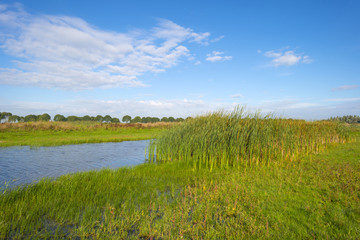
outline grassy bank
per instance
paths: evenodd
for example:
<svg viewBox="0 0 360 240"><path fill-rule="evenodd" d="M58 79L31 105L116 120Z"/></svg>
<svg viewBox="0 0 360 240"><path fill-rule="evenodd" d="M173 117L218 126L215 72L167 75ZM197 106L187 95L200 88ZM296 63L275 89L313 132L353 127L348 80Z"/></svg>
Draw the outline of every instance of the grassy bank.
<svg viewBox="0 0 360 240"><path fill-rule="evenodd" d="M327 128L328 122L322 126L314 125L319 129L326 128L319 132L310 127L311 131L306 131L307 126L301 124L302 133L319 137L330 132L332 137L350 130L339 143L327 143L325 148L314 148L306 154L301 152L297 159L285 158L279 164L275 161L270 164L241 164L222 168L220 163L210 171L209 168L190 165L188 161L167 161L163 164L146 164L131 168L95 171L66 175L54 180L45 179L36 184L8 191L3 189L0 198L0 238L7 239L59 238L124 239L288 239L357 239L360 234L360 132L357 126L347 127L339 132L335 126ZM342 143L351 139L356 140Z"/></svg>
<svg viewBox="0 0 360 240"><path fill-rule="evenodd" d="M132 140L141 140L154 138L157 134L171 125L171 124L162 123L146 124L118 124L106 123L102 124L90 122L81 122L77 123L65 122L36 122L34 123L10 123L0 124L0 147L29 145L27 146L53 146L71 144L110 142L116 142Z"/></svg>

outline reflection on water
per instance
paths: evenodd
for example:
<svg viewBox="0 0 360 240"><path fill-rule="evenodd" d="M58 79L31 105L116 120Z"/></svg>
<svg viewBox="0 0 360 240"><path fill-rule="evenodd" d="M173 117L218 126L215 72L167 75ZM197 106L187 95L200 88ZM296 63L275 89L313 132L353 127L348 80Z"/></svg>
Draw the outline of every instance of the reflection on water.
<svg viewBox="0 0 360 240"><path fill-rule="evenodd" d="M27 146L21 147L14 147L0 148L0 188L4 186L5 182L9 182L9 187L32 182L44 177L57 177L64 174L103 168L116 168L124 166L129 166L144 163L145 157L145 150L149 143L149 139L142 141L130 141L115 143L81 144L82 145L69 145L53 147L42 147L32 148Z"/></svg>

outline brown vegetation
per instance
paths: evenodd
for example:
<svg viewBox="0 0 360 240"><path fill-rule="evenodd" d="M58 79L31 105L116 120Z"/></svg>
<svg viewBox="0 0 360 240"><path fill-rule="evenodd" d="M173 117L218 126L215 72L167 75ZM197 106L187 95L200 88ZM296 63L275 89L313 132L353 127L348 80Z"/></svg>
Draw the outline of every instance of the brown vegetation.
<svg viewBox="0 0 360 240"><path fill-rule="evenodd" d="M27 122L25 123L6 123L0 124L0 131L25 130L46 130L61 131L84 130L88 130L105 129L114 130L122 128L164 128L181 123L164 122L148 123L105 123L83 122Z"/></svg>

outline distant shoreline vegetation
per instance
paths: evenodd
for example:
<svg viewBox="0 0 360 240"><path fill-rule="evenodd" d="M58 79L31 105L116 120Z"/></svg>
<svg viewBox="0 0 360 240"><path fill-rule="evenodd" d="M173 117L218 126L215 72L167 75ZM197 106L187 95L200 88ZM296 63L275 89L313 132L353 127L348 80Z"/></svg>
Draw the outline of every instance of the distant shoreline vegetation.
<svg viewBox="0 0 360 240"><path fill-rule="evenodd" d="M334 117L332 117L327 120L331 121L335 121L347 123L351 124L354 123L360 123L360 116L352 115L345 115L347 116L338 117L340 116Z"/></svg>
<svg viewBox="0 0 360 240"><path fill-rule="evenodd" d="M71 116L66 117L60 114L56 114L53 119L53 121L58 122L75 122L79 121L88 122L111 123L120 123L120 119L109 115L101 116L103 115L91 116L87 115L80 117L71 115ZM50 115L46 113L39 115L30 114L25 116L26 117L15 115L9 112L0 112L0 119L1 123L8 122L16 123L17 122L47 122L52 120ZM133 119L130 115L125 115L121 120L125 123L145 123L168 122L182 122L186 119L183 118L165 117L160 118L156 117L145 117L135 116Z"/></svg>
<svg viewBox="0 0 360 240"><path fill-rule="evenodd" d="M9 112L0 112L0 123L4 123L8 122L12 123L23 122L46 122L50 121L61 122L88 122L111 123L121 123L119 122L128 123L145 123L168 122L182 122L186 120L191 119L191 117L184 118L164 117L161 118L157 117L144 117L136 116L133 118L129 115L122 116L121 122L119 118L113 117L109 115L101 116L103 115L92 116L86 115L81 117L72 115L66 117L60 114L56 114L52 120L50 115L46 113L40 115L30 114L25 116L21 116L15 115ZM343 116L331 117L325 120L339 122L351 124L356 123L360 123L360 116L354 115L345 115Z"/></svg>

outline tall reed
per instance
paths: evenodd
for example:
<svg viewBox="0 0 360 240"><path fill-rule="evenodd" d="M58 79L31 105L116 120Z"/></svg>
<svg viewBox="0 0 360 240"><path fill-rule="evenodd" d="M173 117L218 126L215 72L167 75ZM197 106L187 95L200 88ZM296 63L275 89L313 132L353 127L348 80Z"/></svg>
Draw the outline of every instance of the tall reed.
<svg viewBox="0 0 360 240"><path fill-rule="evenodd" d="M225 168L247 166L252 166L274 164L280 164L286 161L295 161L304 156L324 150L329 144L336 143L343 143L349 140L349 138L346 128L339 124L332 122L323 121L319 122L307 122L303 120L293 120L276 118L271 115L262 116L260 113L248 113L244 108L238 107L232 112L219 111L191 119L164 132L156 139L152 140L148 150L148 159L152 162L184 161L196 168L207 168L211 170L215 168Z"/></svg>

